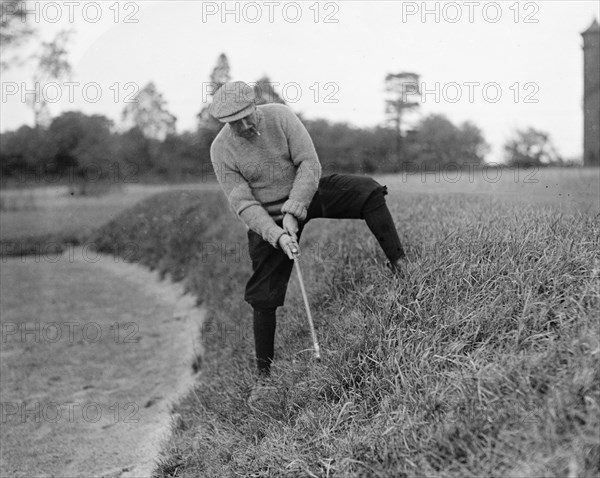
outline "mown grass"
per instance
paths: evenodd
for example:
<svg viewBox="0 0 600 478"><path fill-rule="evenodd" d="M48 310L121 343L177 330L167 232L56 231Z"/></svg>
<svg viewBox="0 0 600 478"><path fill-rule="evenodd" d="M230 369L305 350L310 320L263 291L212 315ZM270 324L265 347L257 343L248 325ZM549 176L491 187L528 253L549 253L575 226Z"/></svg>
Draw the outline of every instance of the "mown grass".
<svg viewBox="0 0 600 478"><path fill-rule="evenodd" d="M254 381L251 309L243 301L243 288L251 270L246 251L245 229L229 213L221 193L178 192L156 195L122 214L91 238L102 250L121 253L183 281L209 308L202 332L205 349L199 383L173 410L182 418L175 421L155 476L437 476L442 477L519 476L598 476L600 457L600 320L600 260L598 254L600 222L596 208L568 212L542 203L504 202L485 194L390 194L387 199L409 253L404 279L393 279L386 271L382 254L362 221L316 221L308 225L302 239L302 266L324 358L320 364L311 359L311 343L298 284L292 278L285 307L279 309L274 376L279 395L256 410L245 403Z"/></svg>
<svg viewBox="0 0 600 478"><path fill-rule="evenodd" d="M167 188L181 188L181 185L162 186L136 185L121 188L114 185L113 190L98 196L70 196L67 187L49 187L3 190L0 195L0 206L7 205L0 208L0 257L33 255L41 257L54 255L69 245L81 244L101 225L113 219L120 213L142 199ZM91 183L90 188L97 186ZM208 186L203 184L199 187Z"/></svg>

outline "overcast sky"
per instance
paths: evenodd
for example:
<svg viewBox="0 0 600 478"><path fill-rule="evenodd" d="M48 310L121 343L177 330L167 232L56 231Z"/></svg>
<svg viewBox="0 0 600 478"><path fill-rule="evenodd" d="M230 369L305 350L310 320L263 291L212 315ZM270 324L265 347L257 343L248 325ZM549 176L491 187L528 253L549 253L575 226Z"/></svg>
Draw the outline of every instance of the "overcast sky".
<svg viewBox="0 0 600 478"><path fill-rule="evenodd" d="M152 80L167 100L169 110L178 117L178 131L194 129L210 74L220 53L228 55L233 79L251 82L266 74L294 110L310 118L324 118L366 127L385 123L384 78L389 73L408 71L420 74L422 90L428 91L412 121L432 113L443 113L456 123L468 120L479 126L493 149L486 160L501 161L503 143L514 129L531 126L549 132L560 153L567 158L582 155L582 126L583 62L581 34L599 14L597 1L490 2L480 1L450 2L242 2L128 2L30 2L30 18L41 34L20 52L24 55L65 27L74 29L70 49L74 86L59 85L63 97L50 108L54 115L67 110L104 114L118 123L127 98ZM32 113L22 101L22 87L33 88L33 68L26 65L3 73L2 83L3 95L0 121L1 131L32 123ZM56 87L47 89L48 95L56 95Z"/></svg>

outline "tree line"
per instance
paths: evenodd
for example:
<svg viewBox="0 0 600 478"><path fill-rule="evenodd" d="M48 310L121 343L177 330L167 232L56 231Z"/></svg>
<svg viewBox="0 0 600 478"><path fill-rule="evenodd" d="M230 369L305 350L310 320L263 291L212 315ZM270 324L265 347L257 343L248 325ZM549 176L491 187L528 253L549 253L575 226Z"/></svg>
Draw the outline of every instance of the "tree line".
<svg viewBox="0 0 600 478"><path fill-rule="evenodd" d="M210 144L222 126L202 124L196 132L168 132L161 138L148 136L139 124L123 132L117 132L113 121L102 115L88 115L74 110L53 118L47 128L24 126L0 135L0 171L5 181L24 182L37 178L59 181L67 178L74 181L117 180L124 182L159 180L194 180L211 174ZM391 173L400 171L406 163L419 164L429 168L438 165L481 165L486 146L480 131L472 124L455 125L442 115L432 115L424 119L417 130L405 139L405 155L399 159L394 151L396 139L394 130L382 127L367 129L354 127L347 124L301 118L312 138L325 171L365 173Z"/></svg>

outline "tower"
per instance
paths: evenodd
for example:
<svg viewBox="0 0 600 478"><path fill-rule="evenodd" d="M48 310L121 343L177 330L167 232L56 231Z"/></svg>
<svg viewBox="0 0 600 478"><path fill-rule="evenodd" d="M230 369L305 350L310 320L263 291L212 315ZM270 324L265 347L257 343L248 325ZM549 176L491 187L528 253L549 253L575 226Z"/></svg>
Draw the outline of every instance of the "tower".
<svg viewBox="0 0 600 478"><path fill-rule="evenodd" d="M600 26L595 18L590 27L581 34L583 38L584 64L584 95L583 99L584 121L584 135L583 156L584 166L600 166Z"/></svg>

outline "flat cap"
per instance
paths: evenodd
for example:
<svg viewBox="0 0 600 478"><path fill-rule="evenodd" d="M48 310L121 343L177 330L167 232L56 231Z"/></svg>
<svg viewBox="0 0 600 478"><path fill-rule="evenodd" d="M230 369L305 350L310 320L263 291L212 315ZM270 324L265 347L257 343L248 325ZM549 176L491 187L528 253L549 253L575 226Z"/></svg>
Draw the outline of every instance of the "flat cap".
<svg viewBox="0 0 600 478"><path fill-rule="evenodd" d="M242 81L224 83L214 94L212 103L209 110L212 116L218 120L224 123L235 121L248 115L254 110L256 94L254 88Z"/></svg>

